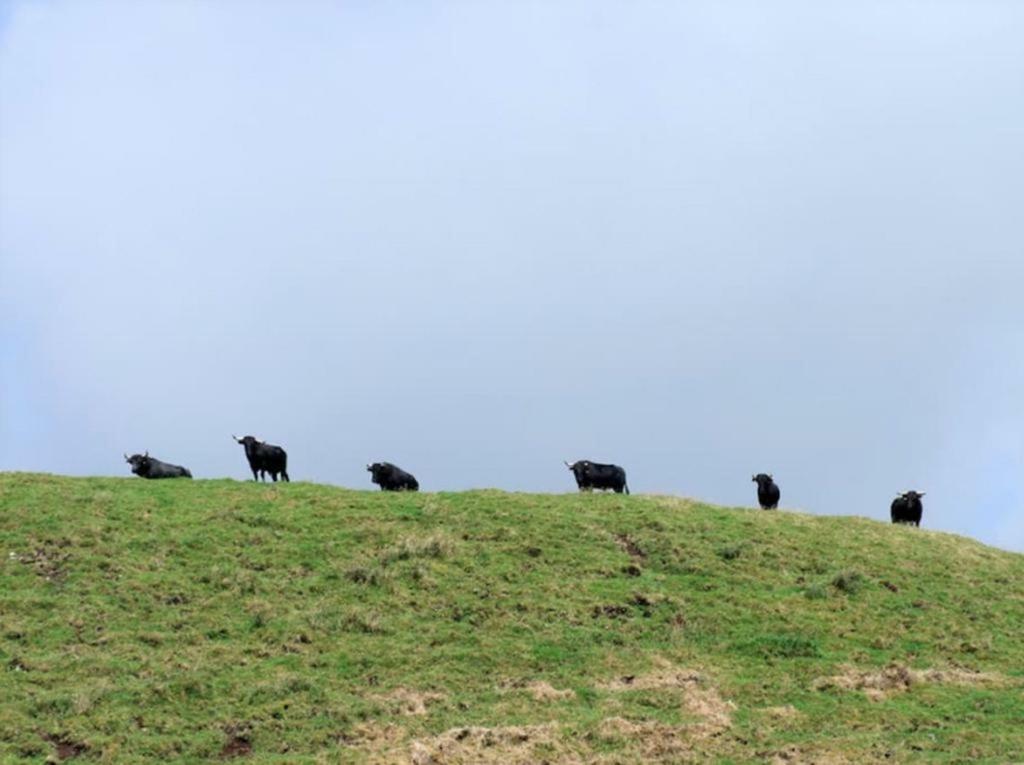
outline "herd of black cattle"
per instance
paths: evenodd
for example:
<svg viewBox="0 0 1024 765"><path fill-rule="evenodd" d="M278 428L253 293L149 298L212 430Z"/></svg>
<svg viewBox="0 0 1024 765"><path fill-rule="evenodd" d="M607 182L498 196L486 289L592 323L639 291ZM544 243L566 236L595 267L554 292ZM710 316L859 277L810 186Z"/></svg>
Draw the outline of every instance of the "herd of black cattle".
<svg viewBox="0 0 1024 765"><path fill-rule="evenodd" d="M267 473L275 483L279 477L286 482L290 481L287 471L287 453L279 446L271 445L250 435L242 438L231 437L244 448L246 457L255 480L266 480ZM625 470L619 466L582 460L565 464L574 475L579 491L606 490L629 494ZM191 472L184 467L163 462L149 456L147 452L124 457L134 474L147 479L176 478L192 478ZM366 469L371 473L371 481L385 491L419 491L419 484L413 475L388 462L368 464ZM892 522L919 526L923 511L921 499L925 494L915 491L908 491L894 498L890 508ZM757 485L757 498L762 509L777 509L781 494L771 475L760 473L751 478Z"/></svg>

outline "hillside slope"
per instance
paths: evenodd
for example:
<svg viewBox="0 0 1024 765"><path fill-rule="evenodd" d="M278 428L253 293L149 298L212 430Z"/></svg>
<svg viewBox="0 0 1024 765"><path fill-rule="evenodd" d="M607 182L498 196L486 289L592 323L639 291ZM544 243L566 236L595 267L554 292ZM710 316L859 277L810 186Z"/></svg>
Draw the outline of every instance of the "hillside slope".
<svg viewBox="0 0 1024 765"><path fill-rule="evenodd" d="M0 473L0 758L194 762L224 757L257 762L634 762L645 761L890 762L1024 759L1024 558L954 536L863 520L712 507L677 498L509 494L495 491L389 495L308 484L266 485L228 481L144 481Z"/></svg>

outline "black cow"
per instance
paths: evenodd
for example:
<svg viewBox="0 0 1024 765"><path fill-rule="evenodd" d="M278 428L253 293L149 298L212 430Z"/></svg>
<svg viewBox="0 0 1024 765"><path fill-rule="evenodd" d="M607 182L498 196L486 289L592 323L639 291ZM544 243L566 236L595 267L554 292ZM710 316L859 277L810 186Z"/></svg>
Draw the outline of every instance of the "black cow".
<svg viewBox="0 0 1024 765"><path fill-rule="evenodd" d="M192 479L191 471L183 467L163 462L149 456L147 451L143 455L135 454L130 457L124 453L125 461L131 465L131 472L136 475L148 479L177 478L182 477Z"/></svg>
<svg viewBox="0 0 1024 765"><path fill-rule="evenodd" d="M919 527L923 512L921 498L926 494L915 491L907 491L894 499L891 505L891 523L907 524Z"/></svg>
<svg viewBox="0 0 1024 765"><path fill-rule="evenodd" d="M758 483L757 493L759 504L762 509L776 509L780 499L780 488L775 484L772 475L762 473L752 476L752 481Z"/></svg>
<svg viewBox="0 0 1024 765"><path fill-rule="evenodd" d="M392 464L387 462L369 464L366 468L371 474L372 482L378 484L382 491L419 491L419 485L414 476Z"/></svg>
<svg viewBox="0 0 1024 765"><path fill-rule="evenodd" d="M242 438L232 435L233 440L244 446L246 456L255 480L265 480L266 474L270 474L275 483L278 479L279 473L283 481L290 482L287 470L287 454L281 447L268 444L250 435Z"/></svg>
<svg viewBox="0 0 1024 765"><path fill-rule="evenodd" d="M626 474L623 468L616 465L595 463L586 460L582 460L571 464L567 462L564 463L574 474L578 487L580 491L589 491L593 489L610 489L618 493L630 494L626 481Z"/></svg>

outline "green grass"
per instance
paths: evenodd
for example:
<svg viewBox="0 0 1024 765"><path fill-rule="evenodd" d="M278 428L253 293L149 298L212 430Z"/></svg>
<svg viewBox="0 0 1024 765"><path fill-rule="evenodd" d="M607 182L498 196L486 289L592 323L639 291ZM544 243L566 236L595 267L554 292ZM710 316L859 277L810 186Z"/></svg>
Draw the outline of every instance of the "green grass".
<svg viewBox="0 0 1024 765"><path fill-rule="evenodd" d="M224 757L256 762L720 762L1020 761L1024 757L1024 558L959 537L865 520L722 508L668 497L510 494L494 491L428 494L382 494L309 484L267 485L229 481L154 481L0 474L0 759L200 762ZM877 685L869 676L884 671L913 681Z"/></svg>

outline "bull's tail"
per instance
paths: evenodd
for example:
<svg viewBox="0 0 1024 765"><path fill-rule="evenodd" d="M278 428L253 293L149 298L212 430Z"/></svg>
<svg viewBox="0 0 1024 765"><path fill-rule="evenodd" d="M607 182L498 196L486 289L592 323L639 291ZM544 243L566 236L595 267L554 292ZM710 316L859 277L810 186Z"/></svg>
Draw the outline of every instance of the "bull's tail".
<svg viewBox="0 0 1024 765"><path fill-rule="evenodd" d="M628 484L624 482L623 486L624 488L624 493L627 495L631 494L630 493L629 489Z"/></svg>

